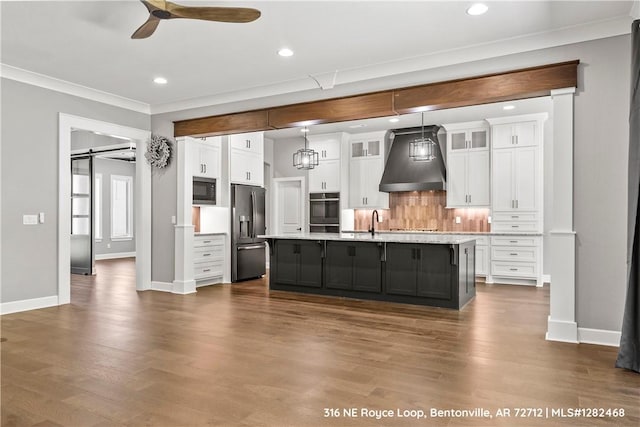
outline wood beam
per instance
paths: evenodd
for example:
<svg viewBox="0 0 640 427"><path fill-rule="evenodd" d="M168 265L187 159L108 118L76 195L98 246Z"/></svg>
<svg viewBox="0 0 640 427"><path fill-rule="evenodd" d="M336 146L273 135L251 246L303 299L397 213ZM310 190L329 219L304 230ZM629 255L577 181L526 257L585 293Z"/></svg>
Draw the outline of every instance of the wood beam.
<svg viewBox="0 0 640 427"><path fill-rule="evenodd" d="M268 122L268 110L256 110L252 111L214 116L178 121L174 122L174 137L187 136L210 136L267 130L271 129Z"/></svg>
<svg viewBox="0 0 640 427"><path fill-rule="evenodd" d="M318 101L273 108L269 109L269 124L274 128L284 128L316 124L371 118L394 115L393 104L393 91L388 91L362 95Z"/></svg>
<svg viewBox="0 0 640 427"><path fill-rule="evenodd" d="M493 74L460 79L386 91L276 107L266 109L178 121L174 123L174 136L209 136L275 129L299 126L388 116L426 110L434 110L529 98L550 95L551 90L572 87L577 87L577 70L579 60L565 62Z"/></svg>
<svg viewBox="0 0 640 427"><path fill-rule="evenodd" d="M395 90L394 99L394 107L399 114L410 113L425 110L434 110L467 106L550 95L552 89L571 87L577 87L577 67L579 60L562 63L524 69L502 73L448 81Z"/></svg>

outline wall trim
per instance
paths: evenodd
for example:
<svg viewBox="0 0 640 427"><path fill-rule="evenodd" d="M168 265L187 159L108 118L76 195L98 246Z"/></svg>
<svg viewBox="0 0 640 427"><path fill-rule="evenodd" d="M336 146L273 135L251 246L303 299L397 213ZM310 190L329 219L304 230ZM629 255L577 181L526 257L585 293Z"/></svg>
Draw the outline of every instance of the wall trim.
<svg viewBox="0 0 640 427"><path fill-rule="evenodd" d="M151 114L151 109L150 105L145 103L81 85L23 69L0 63L0 76L4 78L55 91L126 109L146 114Z"/></svg>
<svg viewBox="0 0 640 427"><path fill-rule="evenodd" d="M578 330L576 322L570 321L552 320L550 315L548 318L548 327L545 339L549 341L556 341L572 343L578 343Z"/></svg>
<svg viewBox="0 0 640 427"><path fill-rule="evenodd" d="M124 252L114 253L96 254L95 256L95 260L105 260L112 259L127 258L136 257L136 252L134 251L132 252Z"/></svg>
<svg viewBox="0 0 640 427"><path fill-rule="evenodd" d="M151 290L164 292L168 292L172 293L173 291L173 284L169 282L152 281L151 284Z"/></svg>
<svg viewBox="0 0 640 427"><path fill-rule="evenodd" d="M551 278L550 274L543 274L542 277L543 282L549 284L551 284Z"/></svg>
<svg viewBox="0 0 640 427"><path fill-rule="evenodd" d="M44 297L8 302L0 304L0 314L2 315L50 307L58 305L58 298L57 294L52 296Z"/></svg>
<svg viewBox="0 0 640 427"><path fill-rule="evenodd" d="M578 327L578 340L580 343L601 345L619 347L621 338L621 331L606 330L585 328Z"/></svg>

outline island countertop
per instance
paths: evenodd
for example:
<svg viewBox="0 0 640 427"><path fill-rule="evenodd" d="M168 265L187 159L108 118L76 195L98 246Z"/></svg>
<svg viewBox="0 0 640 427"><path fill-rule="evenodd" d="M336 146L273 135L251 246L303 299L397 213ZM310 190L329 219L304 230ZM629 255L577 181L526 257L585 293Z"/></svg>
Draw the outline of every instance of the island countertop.
<svg viewBox="0 0 640 427"><path fill-rule="evenodd" d="M466 243L475 240L475 239L460 235L434 234L407 234L377 233L372 237L370 233L317 233L283 234L261 235L258 238L273 239L302 240L344 241L365 242L413 243L426 244L442 244L453 245Z"/></svg>

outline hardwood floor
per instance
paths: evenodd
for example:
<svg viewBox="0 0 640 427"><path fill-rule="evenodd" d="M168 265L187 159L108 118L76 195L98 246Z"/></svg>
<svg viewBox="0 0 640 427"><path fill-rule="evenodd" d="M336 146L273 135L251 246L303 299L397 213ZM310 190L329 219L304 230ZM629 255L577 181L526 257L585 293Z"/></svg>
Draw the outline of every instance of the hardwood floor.
<svg viewBox="0 0 640 427"><path fill-rule="evenodd" d="M99 261L97 277L73 277L71 305L2 316L1 333L7 341L1 343L2 426L427 426L545 426L640 425L640 375L614 368L617 348L544 341L549 298L548 288L478 285L477 298L461 311L268 291L265 280L199 288L197 294L183 296L157 292L135 292L135 270L131 260ZM575 408L624 408L624 418L515 418L514 408L548 408L564 409ZM448 417L419 419L398 417L395 410L425 410L428 416L431 408L460 410L512 408L511 418ZM340 417L324 418L324 408L357 408L358 418ZM361 417L361 408L394 410L394 418Z"/></svg>

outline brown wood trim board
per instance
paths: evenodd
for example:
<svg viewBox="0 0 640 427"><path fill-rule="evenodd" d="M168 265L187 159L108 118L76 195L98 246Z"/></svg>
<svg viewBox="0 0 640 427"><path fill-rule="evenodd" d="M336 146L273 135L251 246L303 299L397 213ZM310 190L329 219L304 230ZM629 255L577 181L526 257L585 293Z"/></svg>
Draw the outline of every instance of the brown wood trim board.
<svg viewBox="0 0 640 427"><path fill-rule="evenodd" d="M274 107L258 110L184 120L174 122L174 136L208 136L286 128L306 125L372 118L408 113L424 110L434 110L529 98L549 95L552 90L570 87L577 87L577 70L579 60L545 65L486 75L472 77L366 94Z"/></svg>

